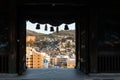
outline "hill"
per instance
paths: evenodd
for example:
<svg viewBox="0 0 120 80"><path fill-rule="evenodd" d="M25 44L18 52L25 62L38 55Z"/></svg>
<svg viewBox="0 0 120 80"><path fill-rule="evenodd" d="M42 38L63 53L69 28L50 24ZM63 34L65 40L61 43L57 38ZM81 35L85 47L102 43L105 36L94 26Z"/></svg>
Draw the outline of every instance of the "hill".
<svg viewBox="0 0 120 80"><path fill-rule="evenodd" d="M75 30L61 30L63 31L59 31L57 34L56 32L51 35L56 35L65 36L63 35L75 36Z"/></svg>
<svg viewBox="0 0 120 80"><path fill-rule="evenodd" d="M42 35L42 33L38 33L34 31L30 30L26 30L26 36L35 36Z"/></svg>
<svg viewBox="0 0 120 80"><path fill-rule="evenodd" d="M58 36L59 35L60 36L64 36L66 35L73 36L74 38L75 34L75 30L69 30L65 31L65 30L60 31L57 33L55 32L51 34L48 34L38 33L34 31L28 30L26 32L26 36L36 36L38 38L44 38L42 37L50 38L54 38Z"/></svg>

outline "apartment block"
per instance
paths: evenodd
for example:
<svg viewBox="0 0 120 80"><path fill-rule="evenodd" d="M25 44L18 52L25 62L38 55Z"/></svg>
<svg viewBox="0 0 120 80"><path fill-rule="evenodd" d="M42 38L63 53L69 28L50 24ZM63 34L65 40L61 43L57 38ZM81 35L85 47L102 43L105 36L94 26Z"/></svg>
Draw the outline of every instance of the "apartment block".
<svg viewBox="0 0 120 80"><path fill-rule="evenodd" d="M40 54L33 52L33 68L43 68L44 64L43 66L44 62L43 64L44 56L41 54Z"/></svg>
<svg viewBox="0 0 120 80"><path fill-rule="evenodd" d="M34 49L30 48L27 47L26 53L27 51L26 56L26 66L29 68L43 68L44 66L43 59L44 61L44 55L43 55L40 53L35 51Z"/></svg>
<svg viewBox="0 0 120 80"><path fill-rule="evenodd" d="M75 59L68 59L67 62L67 68L74 68L75 66Z"/></svg>

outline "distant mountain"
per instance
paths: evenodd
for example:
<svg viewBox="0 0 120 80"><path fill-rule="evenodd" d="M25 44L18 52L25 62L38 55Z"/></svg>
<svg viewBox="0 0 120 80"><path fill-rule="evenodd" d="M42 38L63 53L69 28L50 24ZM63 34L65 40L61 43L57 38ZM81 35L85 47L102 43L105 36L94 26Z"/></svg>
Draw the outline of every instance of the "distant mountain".
<svg viewBox="0 0 120 80"><path fill-rule="evenodd" d="M39 38L47 37L46 38L48 37L51 38L57 37L57 35L61 36L70 35L68 36L73 36L74 38L75 34L75 30L64 30L60 31L57 33L55 32L51 34L48 34L38 33L34 31L28 30L26 32L27 37L28 36L35 36Z"/></svg>
<svg viewBox="0 0 120 80"><path fill-rule="evenodd" d="M59 31L57 34L56 32L51 35L59 35L63 36L66 35L75 36L75 30L61 30L63 31Z"/></svg>
<svg viewBox="0 0 120 80"><path fill-rule="evenodd" d="M44 35L42 33L38 33L34 31L30 30L26 30L26 36L33 36Z"/></svg>

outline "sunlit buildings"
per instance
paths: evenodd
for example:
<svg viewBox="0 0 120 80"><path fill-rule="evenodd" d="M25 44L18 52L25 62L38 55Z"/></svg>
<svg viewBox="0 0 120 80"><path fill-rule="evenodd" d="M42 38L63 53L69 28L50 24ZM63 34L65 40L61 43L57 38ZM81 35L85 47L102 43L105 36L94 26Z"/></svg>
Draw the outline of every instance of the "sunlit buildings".
<svg viewBox="0 0 120 80"><path fill-rule="evenodd" d="M74 68L75 66L75 59L68 59L67 62L67 68Z"/></svg>
<svg viewBox="0 0 120 80"><path fill-rule="evenodd" d="M29 47L27 47L26 50L26 66L29 68L43 68L44 66L44 61L43 63L44 57L44 55L40 53L35 51L33 48Z"/></svg>

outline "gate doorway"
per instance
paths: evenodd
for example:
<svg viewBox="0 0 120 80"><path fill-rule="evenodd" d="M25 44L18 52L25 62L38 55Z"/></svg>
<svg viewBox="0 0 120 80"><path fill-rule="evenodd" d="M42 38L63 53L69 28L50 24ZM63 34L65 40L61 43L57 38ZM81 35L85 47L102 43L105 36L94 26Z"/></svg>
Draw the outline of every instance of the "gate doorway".
<svg viewBox="0 0 120 80"><path fill-rule="evenodd" d="M84 21L80 20L80 14L81 13L77 10L81 8L77 8L77 6L58 5L55 7L54 7L50 5L39 5L41 6L37 6L41 11L39 11L39 10L35 8L35 6L19 6L18 13L19 14L18 21L18 25L19 27L18 32L21 32L17 35L20 37L18 37L20 41L18 51L19 54L18 57L21 56L21 58L19 58L18 63L18 72L20 72L20 73L26 69L26 46L30 46L31 45L26 45L26 28L27 24L26 26L26 21L29 21L33 23L39 23L41 24L50 22L49 23L57 27L58 26L61 24L65 23L66 24L70 24L74 22L75 22L75 34L74 34L76 39L74 44L76 45L75 48L75 63L74 67L78 69L83 68L80 65L80 36L81 38L80 33L81 35L80 27L81 25L80 24L84 22L84 23L87 22L88 20L88 16L84 17L85 16L81 17L82 20L84 18ZM86 8L85 6L84 9L80 9L82 10L81 12L84 12L82 14L86 15L87 13L88 15ZM87 70L85 69L88 69L88 65L86 68L87 63L81 63L85 65L83 67L86 72ZM86 30L87 26L88 23L86 23L86 26L81 26L84 27L83 29L81 27L81 30ZM85 58L88 57L85 51L87 50L82 51L85 52L86 55L83 55L81 56ZM71 12L72 9L75 12ZM35 26L37 27L41 26L39 25ZM61 8L65 8L66 9L61 9ZM86 14L85 14L84 13L85 13L84 11L86 11L86 13ZM48 10L49 8L50 6L50 10ZM45 9L42 8L45 7ZM87 37L86 35L88 34L84 35ZM49 11L46 11L47 10ZM34 12L31 12L32 11ZM21 70L22 69L24 70Z"/></svg>
<svg viewBox="0 0 120 80"><path fill-rule="evenodd" d="M75 66L75 40L75 23L67 24L62 24L59 26L53 26L49 24L45 24L35 23L33 24L29 21L27 21L26 24L27 24L26 31L26 66L29 68L74 68Z"/></svg>

